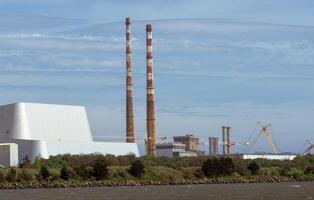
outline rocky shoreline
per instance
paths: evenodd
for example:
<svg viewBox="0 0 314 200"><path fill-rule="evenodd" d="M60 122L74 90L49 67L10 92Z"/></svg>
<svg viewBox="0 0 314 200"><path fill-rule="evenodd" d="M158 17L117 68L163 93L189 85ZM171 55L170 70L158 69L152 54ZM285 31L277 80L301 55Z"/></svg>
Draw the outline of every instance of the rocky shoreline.
<svg viewBox="0 0 314 200"><path fill-rule="evenodd" d="M176 181L170 180L163 180L159 181L153 180L141 180L131 181L133 180L125 181L97 181L89 182L91 181L81 182L70 182L62 181L40 182L36 182L22 183L24 182L16 183L4 183L0 184L0 190L19 189L30 189L53 188L69 188L92 187L109 187L132 186L160 185L180 185L203 184L230 184L253 183L262 183L287 182L310 181L314 181L314 179L296 179L292 177L281 177L273 176L271 177L254 177L246 178L242 177L224 178L214 178L194 179L174 180Z"/></svg>

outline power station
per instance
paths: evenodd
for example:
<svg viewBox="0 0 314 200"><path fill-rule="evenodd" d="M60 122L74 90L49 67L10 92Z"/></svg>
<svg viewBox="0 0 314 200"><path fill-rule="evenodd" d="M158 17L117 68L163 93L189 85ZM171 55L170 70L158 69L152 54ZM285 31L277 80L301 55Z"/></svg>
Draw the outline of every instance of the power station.
<svg viewBox="0 0 314 200"><path fill-rule="evenodd" d="M29 103L23 102L0 106L0 166L15 166L27 156L30 160L34 161L36 157L49 158L49 156L60 154L86 154L97 153L117 155L123 155L132 154L139 156L139 151L135 140L139 138L135 135L133 101L132 58L132 46L131 23L130 18L125 18L125 60L126 70L125 89L126 105L125 115L126 119L125 124L125 142L102 142L94 141L91 132L85 108L81 106ZM153 33L151 24L146 24L146 128L145 147L146 155L150 157L161 156L175 157L190 156L201 156L205 155L205 151L199 151L199 146L202 142L196 136L189 134L182 136L177 136L173 138L174 142L160 143L156 145L156 139L164 140L166 137L156 137L155 112L154 79L153 46ZM218 137L208 137L209 156L241 156L245 159L263 158L270 159L293 159L295 155L286 155L278 154L278 149L269 132L270 124L264 124L257 122L261 129L256 138L251 142L231 142L231 126L222 126L222 142L219 143ZM247 145L249 150L263 135L265 135L272 149L273 154L269 155L263 154L232 154L231 147L239 145ZM309 142L309 146L305 152L309 152L314 148L313 144ZM222 154L219 154L219 146L222 146Z"/></svg>

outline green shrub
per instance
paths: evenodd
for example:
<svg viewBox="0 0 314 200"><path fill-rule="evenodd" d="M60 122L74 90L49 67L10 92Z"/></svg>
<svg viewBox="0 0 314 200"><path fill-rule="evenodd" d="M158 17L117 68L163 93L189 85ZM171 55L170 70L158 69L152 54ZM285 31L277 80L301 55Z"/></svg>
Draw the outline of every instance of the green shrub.
<svg viewBox="0 0 314 200"><path fill-rule="evenodd" d="M301 169L295 168L291 168L289 172L288 173L289 176L293 176L296 180L297 179L303 176L304 174L304 173Z"/></svg>
<svg viewBox="0 0 314 200"><path fill-rule="evenodd" d="M3 183L5 181L5 177L3 173L3 172L0 171L0 183Z"/></svg>
<svg viewBox="0 0 314 200"><path fill-rule="evenodd" d="M251 174L256 175L257 175L259 170L260 170L260 166L256 161L252 161L248 166L247 168L251 171Z"/></svg>
<svg viewBox="0 0 314 200"><path fill-rule="evenodd" d="M71 167L63 167L60 172L60 178L64 180L67 180L75 178L76 173L75 172Z"/></svg>
<svg viewBox="0 0 314 200"><path fill-rule="evenodd" d="M119 169L117 171L118 176L120 176L122 178L126 178L128 175L126 171L127 170Z"/></svg>
<svg viewBox="0 0 314 200"><path fill-rule="evenodd" d="M42 166L40 170L39 174L43 180L47 180L50 176L51 175L47 167L46 166Z"/></svg>
<svg viewBox="0 0 314 200"><path fill-rule="evenodd" d="M219 167L220 165L219 175L228 176L232 175L235 171L235 165L233 161L230 157L221 157L219 161Z"/></svg>
<svg viewBox="0 0 314 200"><path fill-rule="evenodd" d="M190 168L184 168L180 170L183 172L185 180L186 179L190 179L195 178L195 168L194 168L188 167Z"/></svg>
<svg viewBox="0 0 314 200"><path fill-rule="evenodd" d="M37 157L36 156L34 164L35 168L39 170L40 169L41 169L43 161L43 158Z"/></svg>
<svg viewBox="0 0 314 200"><path fill-rule="evenodd" d="M97 159L93 164L93 175L96 179L97 180L101 180L107 178L108 178L109 174L109 172L108 165L104 159Z"/></svg>
<svg viewBox="0 0 314 200"><path fill-rule="evenodd" d="M194 176L197 178L203 178L204 175L201 168L197 168L194 172Z"/></svg>
<svg viewBox="0 0 314 200"><path fill-rule="evenodd" d="M236 168L234 163L232 159L228 157L222 157L219 159L215 158L210 158L208 159L203 163L202 170L205 176L209 177L212 176L228 176L232 175L235 171Z"/></svg>
<svg viewBox="0 0 314 200"><path fill-rule="evenodd" d="M17 179L17 173L16 169L12 168L10 168L7 173L6 176L6 180L9 182L15 182Z"/></svg>
<svg viewBox="0 0 314 200"><path fill-rule="evenodd" d="M34 176L26 170L23 169L18 175L18 180L21 181L25 181L27 182L32 181L34 180Z"/></svg>
<svg viewBox="0 0 314 200"><path fill-rule="evenodd" d="M270 176L272 172L271 169L264 167L259 170L259 174L265 176Z"/></svg>
<svg viewBox="0 0 314 200"><path fill-rule="evenodd" d="M53 181L59 180L60 176L58 173L51 173L48 180Z"/></svg>
<svg viewBox="0 0 314 200"><path fill-rule="evenodd" d="M290 166L284 165L280 171L280 175L283 176L288 176L289 174L288 173L290 170L291 169Z"/></svg>
<svg viewBox="0 0 314 200"><path fill-rule="evenodd" d="M250 170L248 170L247 165L247 161L242 159L234 159L235 167L235 171L238 172L239 175L244 176L250 176L251 174Z"/></svg>
<svg viewBox="0 0 314 200"><path fill-rule="evenodd" d="M274 176L279 176L280 174L280 168L278 167L272 167L270 168L271 172L271 175Z"/></svg>
<svg viewBox="0 0 314 200"><path fill-rule="evenodd" d="M307 175L314 174L314 167L309 167L311 166L307 167L304 173Z"/></svg>
<svg viewBox="0 0 314 200"><path fill-rule="evenodd" d="M128 171L129 171L130 174L135 177L140 178L145 172L145 167L143 163L139 160L134 160L136 161L132 162L131 166Z"/></svg>
<svg viewBox="0 0 314 200"><path fill-rule="evenodd" d="M212 158L211 160L210 158L208 159L203 163L202 167L202 171L204 175L208 177L215 176L218 174L218 168L219 166L217 158Z"/></svg>
<svg viewBox="0 0 314 200"><path fill-rule="evenodd" d="M89 166L81 165L78 167L74 168L75 173L81 178L85 180L91 178L93 175L93 168Z"/></svg>

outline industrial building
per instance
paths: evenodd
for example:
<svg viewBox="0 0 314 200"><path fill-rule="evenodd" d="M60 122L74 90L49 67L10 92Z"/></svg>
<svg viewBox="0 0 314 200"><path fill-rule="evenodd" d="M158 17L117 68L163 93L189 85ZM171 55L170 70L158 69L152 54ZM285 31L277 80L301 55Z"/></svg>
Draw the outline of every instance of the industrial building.
<svg viewBox="0 0 314 200"><path fill-rule="evenodd" d="M195 152L191 151L186 151L186 145L181 143L178 143L173 142L169 143L162 143L156 144L156 156L158 157L162 156L169 157L188 157L197 156L197 154Z"/></svg>
<svg viewBox="0 0 314 200"><path fill-rule="evenodd" d="M194 135L188 134L184 136L176 136L172 138L174 142L166 143L162 143L156 144L156 156L177 157L184 157L201 156L205 155L205 151L199 151L199 138L195 137Z"/></svg>
<svg viewBox="0 0 314 200"><path fill-rule="evenodd" d="M97 153L119 155L133 154L139 157L139 151L136 143L108 142L97 142L93 140L85 108L83 106L61 105L34 103L25 103L23 102L0 106L0 143L13 143L18 145L18 159L20 163L26 155L32 162L37 157L47 158L52 155L72 153L73 154L86 154ZM0 164L6 161L0 160Z"/></svg>
<svg viewBox="0 0 314 200"><path fill-rule="evenodd" d="M175 143L181 143L186 145L185 151L186 150L188 152L194 152L196 155L201 156L205 155L205 152L203 151L199 151L199 146L200 142L199 138L198 138L191 134L187 134L184 136L177 136L173 137L174 144Z"/></svg>
<svg viewBox="0 0 314 200"><path fill-rule="evenodd" d="M240 154L240 158L245 159L259 159L276 160L292 160L298 155L294 154Z"/></svg>

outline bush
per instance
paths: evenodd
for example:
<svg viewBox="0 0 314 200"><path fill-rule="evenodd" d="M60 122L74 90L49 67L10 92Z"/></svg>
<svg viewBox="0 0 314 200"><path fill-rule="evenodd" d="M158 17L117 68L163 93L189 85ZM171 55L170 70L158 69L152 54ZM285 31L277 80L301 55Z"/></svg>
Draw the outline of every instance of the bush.
<svg viewBox="0 0 314 200"><path fill-rule="evenodd" d="M259 170L259 174L264 176L268 176L272 175L272 170L268 168L264 167Z"/></svg>
<svg viewBox="0 0 314 200"><path fill-rule="evenodd" d="M108 166L105 160L103 159L99 159L95 160L95 161L93 165L93 175L96 179L97 180L101 180L107 178L108 178L109 175L109 171Z"/></svg>
<svg viewBox="0 0 314 200"><path fill-rule="evenodd" d="M256 175L257 175L259 170L260 170L260 165L255 161L254 161L250 163L247 168L251 171L251 174Z"/></svg>
<svg viewBox="0 0 314 200"><path fill-rule="evenodd" d="M205 176L209 177L214 176L227 176L232 175L235 171L235 165L232 159L228 157L227 158L223 157L222 157L219 159L215 158L210 158L208 159L203 163L202 170Z"/></svg>
<svg viewBox="0 0 314 200"><path fill-rule="evenodd" d="M295 168L291 168L291 169L288 173L289 176L293 176L296 180L297 179L304 175L304 173L301 169Z"/></svg>
<svg viewBox="0 0 314 200"><path fill-rule="evenodd" d="M270 168L271 172L271 175L274 176L279 176L280 174L280 168L278 167L272 167Z"/></svg>
<svg viewBox="0 0 314 200"><path fill-rule="evenodd" d="M5 180L5 178L4 174L0 171L0 183L3 183Z"/></svg>
<svg viewBox="0 0 314 200"><path fill-rule="evenodd" d="M16 169L12 168L10 168L6 175L6 180L9 182L13 182L17 180L17 174Z"/></svg>
<svg viewBox="0 0 314 200"><path fill-rule="evenodd" d="M78 167L74 168L75 173L80 177L85 180L91 178L93 175L93 168L89 166L81 165Z"/></svg>
<svg viewBox="0 0 314 200"><path fill-rule="evenodd" d="M280 173L280 175L284 176L288 176L289 174L288 173L290 170L291 169L290 166L284 165L281 170Z"/></svg>
<svg viewBox="0 0 314 200"><path fill-rule="evenodd" d="M40 170L39 175L40 175L42 179L47 180L51 174L50 173L47 167L46 166L42 166Z"/></svg>
<svg viewBox="0 0 314 200"><path fill-rule="evenodd" d="M18 174L18 180L21 181L27 181L25 182L33 181L34 179L33 175L27 171L23 169L21 173Z"/></svg>
<svg viewBox="0 0 314 200"><path fill-rule="evenodd" d="M76 175L74 170L70 167L63 167L60 172L60 178L64 180L67 180L75 178L75 174Z"/></svg>
<svg viewBox="0 0 314 200"><path fill-rule="evenodd" d="M143 163L139 160L134 160L136 161L132 162L130 169L129 167L129 172L132 176L140 178L138 177L140 177L145 173L145 169L144 169L145 167Z"/></svg>
<svg viewBox="0 0 314 200"><path fill-rule="evenodd" d="M230 157L221 157L219 161L219 175L229 176L233 174L235 171L235 165L233 161Z"/></svg>
<svg viewBox="0 0 314 200"><path fill-rule="evenodd" d="M194 171L194 176L197 178L202 178L204 176L202 171L203 170L199 168Z"/></svg>
<svg viewBox="0 0 314 200"><path fill-rule="evenodd" d="M28 156L29 155L24 155L26 156L22 159L23 161L23 162L19 164L20 168L31 168L32 166L31 161Z"/></svg>
<svg viewBox="0 0 314 200"><path fill-rule="evenodd" d="M240 159L234 159L235 165L235 171L238 172L239 175L244 176L249 176L251 175L251 171L249 169L248 171L247 164L246 160Z"/></svg>
<svg viewBox="0 0 314 200"><path fill-rule="evenodd" d="M314 174L314 167L307 167L305 171L306 176L307 175Z"/></svg>

